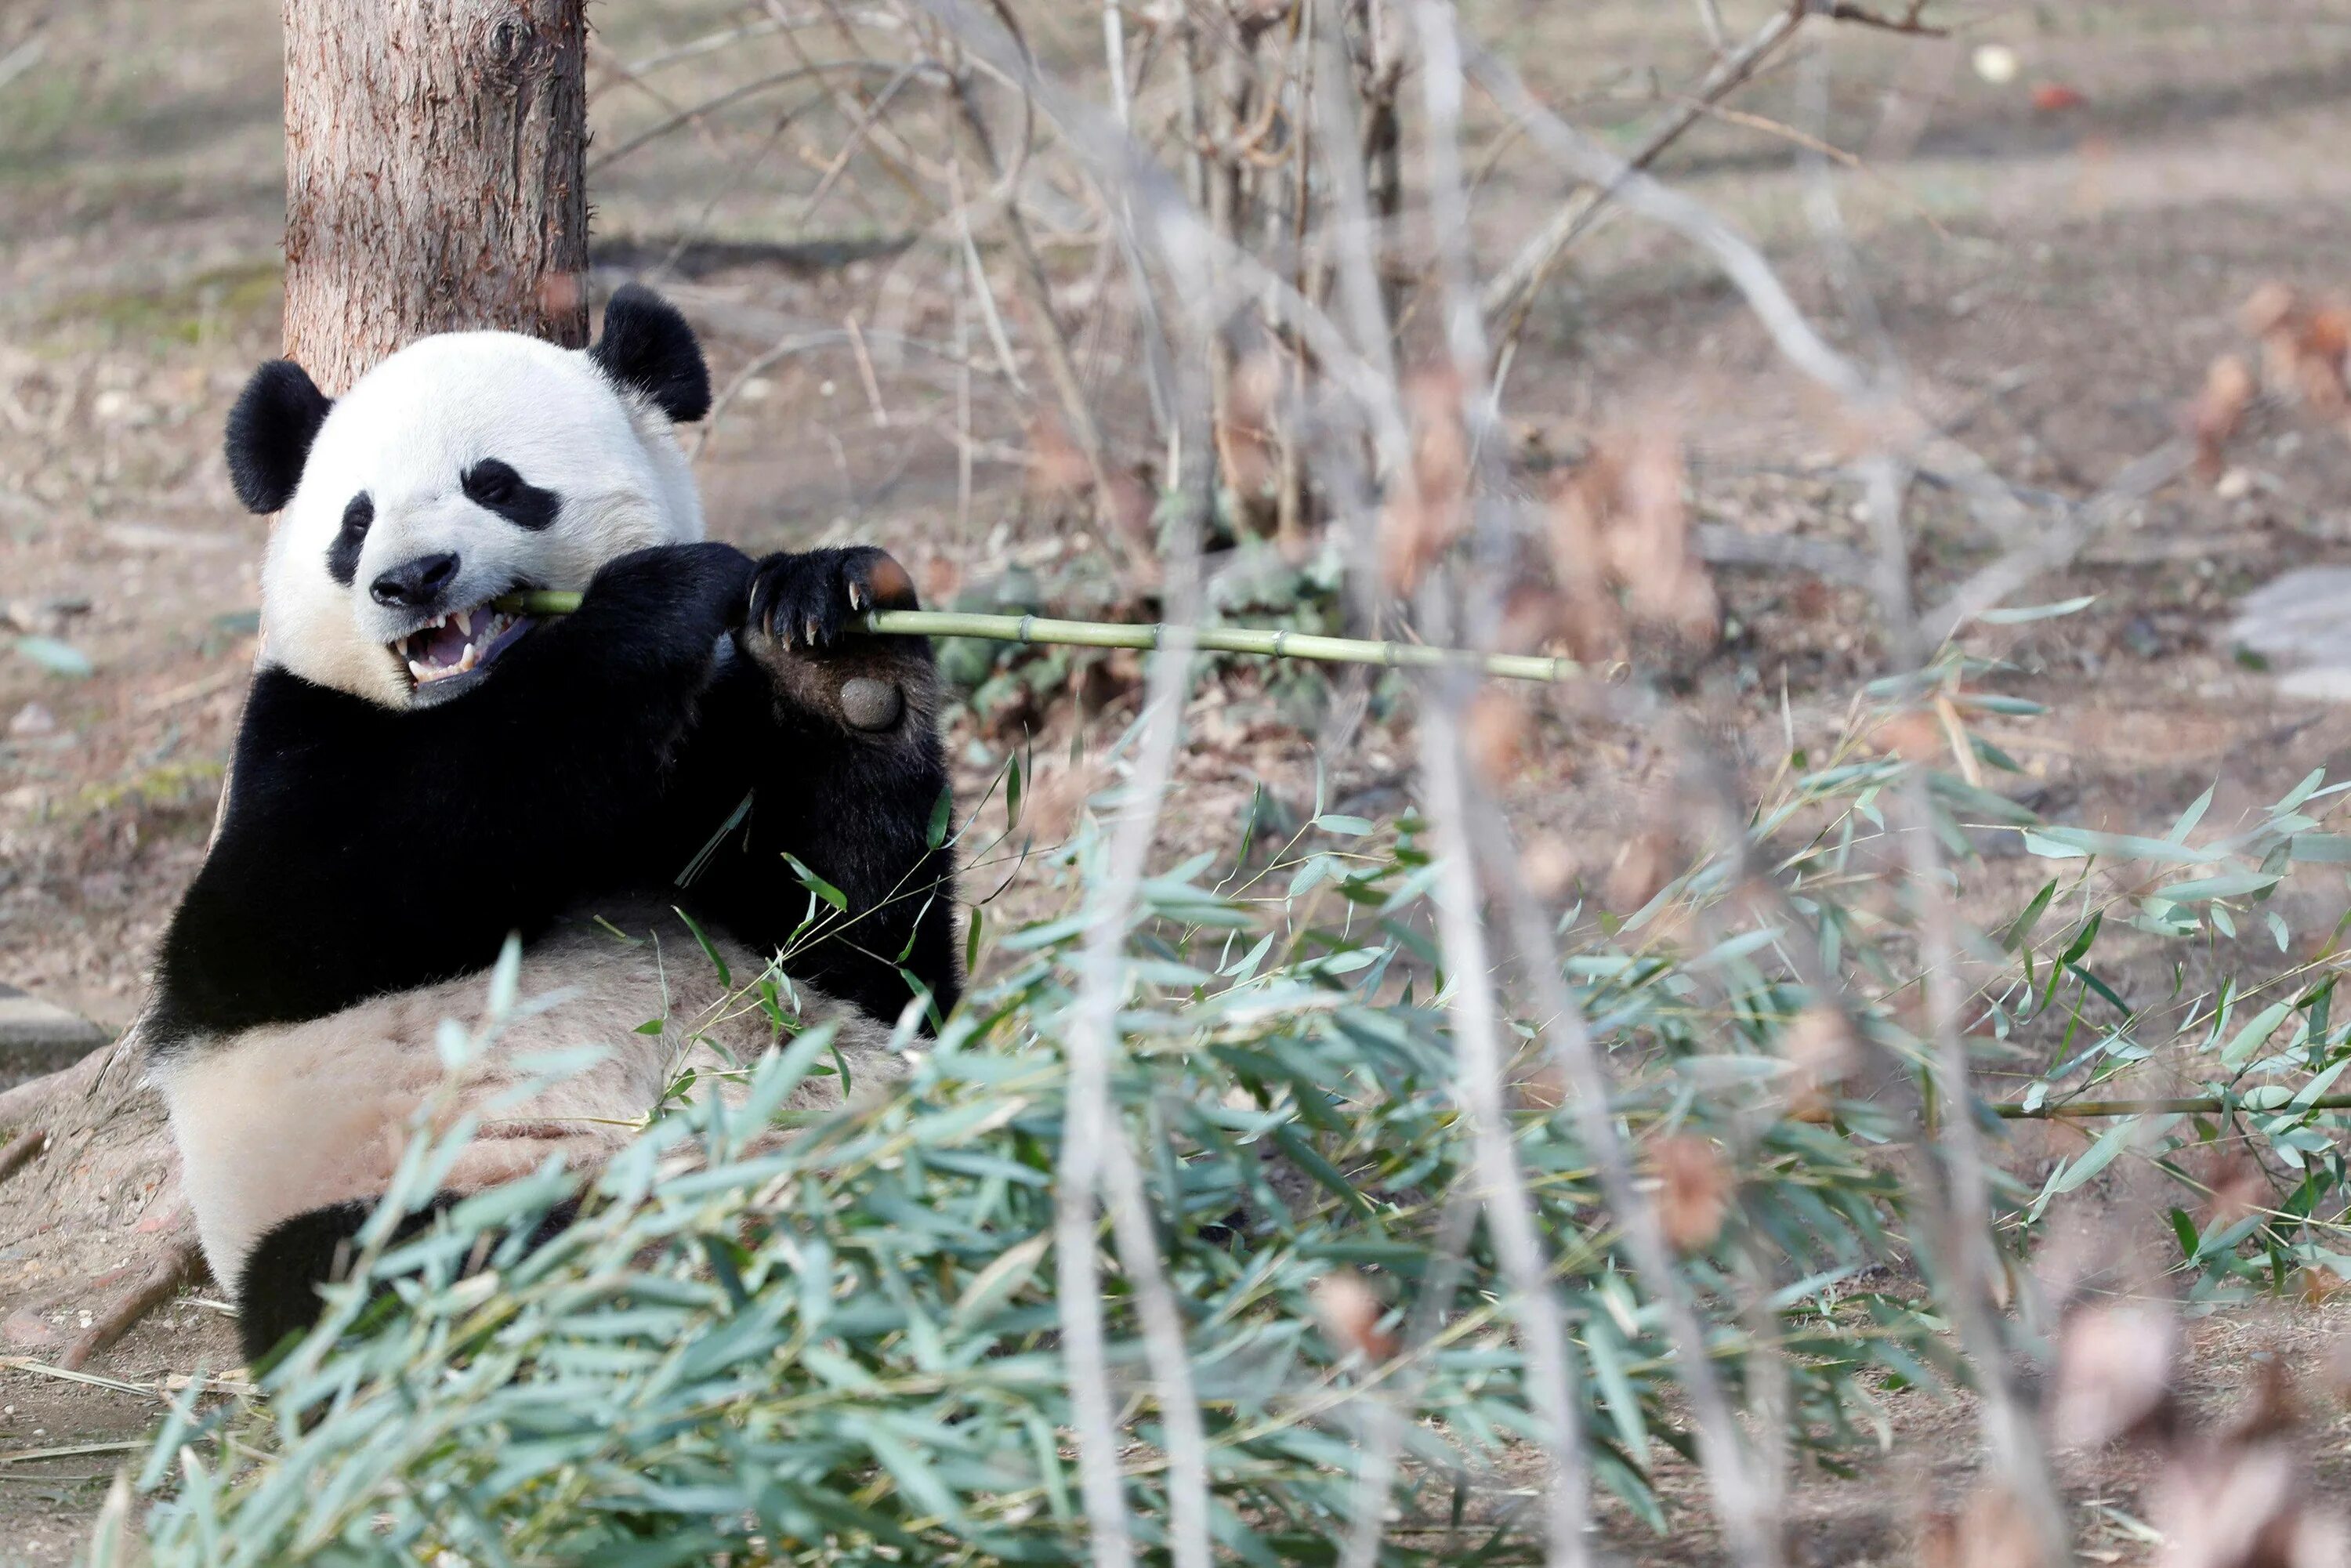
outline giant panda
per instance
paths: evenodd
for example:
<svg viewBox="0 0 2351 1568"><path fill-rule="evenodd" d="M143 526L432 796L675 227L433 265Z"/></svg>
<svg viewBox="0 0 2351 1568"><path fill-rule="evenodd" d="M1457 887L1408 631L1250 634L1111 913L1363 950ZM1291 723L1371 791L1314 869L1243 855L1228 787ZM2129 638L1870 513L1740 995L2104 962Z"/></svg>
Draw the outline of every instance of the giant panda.
<svg viewBox="0 0 2351 1568"><path fill-rule="evenodd" d="M708 411L709 377L691 328L656 294L632 285L613 295L595 344L576 351L507 332L443 333L395 351L331 402L289 361L260 366L230 412L225 448L235 489L256 513L279 513L262 569L262 655L243 715L214 842L165 930L139 1031L183 1161L183 1185L213 1275L233 1293L249 1360L317 1319L319 1297L396 1166L414 1111L444 1079L436 1027L481 1014L489 970L512 933L521 937L520 994L552 1000L510 1019L460 1084L458 1109L496 1107L413 1228L455 1197L560 1160L591 1169L653 1109L688 1052L748 1061L774 1039L760 1009L727 1003L712 956L741 984L779 961L804 1022L833 1019L851 1054L882 1050L893 1025L934 1019L957 998L951 855L933 826L948 786L936 726L936 680L926 640L850 634L856 612L915 603L908 573L877 549L826 549L754 559L710 541L673 426ZM588 1043L606 1048L598 1065L508 1105L533 1054ZM526 589L585 591L577 613L536 621L494 610L492 600ZM791 857L846 895L841 914L812 904Z"/></svg>

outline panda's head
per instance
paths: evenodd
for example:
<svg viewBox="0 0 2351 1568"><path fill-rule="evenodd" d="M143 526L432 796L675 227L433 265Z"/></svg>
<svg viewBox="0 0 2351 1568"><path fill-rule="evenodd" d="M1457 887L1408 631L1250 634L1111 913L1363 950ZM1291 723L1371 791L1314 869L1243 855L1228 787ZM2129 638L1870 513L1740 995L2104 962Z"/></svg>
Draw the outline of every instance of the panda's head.
<svg viewBox="0 0 2351 1568"><path fill-rule="evenodd" d="M506 332L457 332L425 338L392 354L331 402L293 361L273 361L258 369L231 411L225 446L238 497L256 513L283 512L267 549L261 597L265 657L307 679L395 707L448 699L478 683L488 665L529 626L489 609L488 601L518 589L582 590L601 564L639 548L700 538L703 526L695 487L671 427L704 416L711 403L707 371L692 331L675 308L633 284L613 295L598 341L581 351Z"/></svg>

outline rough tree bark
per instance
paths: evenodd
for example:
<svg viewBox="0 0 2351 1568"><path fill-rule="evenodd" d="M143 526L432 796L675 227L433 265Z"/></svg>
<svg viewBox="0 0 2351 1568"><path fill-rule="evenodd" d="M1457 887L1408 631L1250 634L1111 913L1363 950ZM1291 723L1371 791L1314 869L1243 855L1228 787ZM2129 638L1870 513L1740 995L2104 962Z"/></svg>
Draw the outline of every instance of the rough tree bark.
<svg viewBox="0 0 2351 1568"><path fill-rule="evenodd" d="M494 328L529 332L576 347L588 340L584 0L284 0L287 195L284 347L329 394L340 394L366 368L412 339L449 329ZM78 1367L202 1271L161 1101L142 1082L136 1028L65 1071L0 1094L0 1354L29 1352Z"/></svg>
<svg viewBox="0 0 2351 1568"><path fill-rule="evenodd" d="M331 396L406 340L439 330L485 327L524 331L577 347L588 339L583 0L285 0L287 196L285 334L287 350Z"/></svg>

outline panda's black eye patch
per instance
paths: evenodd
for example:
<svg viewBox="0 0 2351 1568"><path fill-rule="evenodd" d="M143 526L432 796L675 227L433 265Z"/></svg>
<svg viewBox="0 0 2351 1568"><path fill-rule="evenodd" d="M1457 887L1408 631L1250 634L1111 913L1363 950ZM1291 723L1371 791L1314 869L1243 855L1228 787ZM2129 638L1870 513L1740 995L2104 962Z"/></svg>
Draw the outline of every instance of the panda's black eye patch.
<svg viewBox="0 0 2351 1568"><path fill-rule="evenodd" d="M327 552L327 566L331 577L342 586L350 587L355 580L357 566L367 531L373 520L374 509L371 496L361 491L347 504L339 533Z"/></svg>
<svg viewBox="0 0 2351 1568"><path fill-rule="evenodd" d="M561 505L556 493L529 485L511 465L495 457L479 461L463 475L462 485L465 497L517 526L533 530L544 529L555 520Z"/></svg>

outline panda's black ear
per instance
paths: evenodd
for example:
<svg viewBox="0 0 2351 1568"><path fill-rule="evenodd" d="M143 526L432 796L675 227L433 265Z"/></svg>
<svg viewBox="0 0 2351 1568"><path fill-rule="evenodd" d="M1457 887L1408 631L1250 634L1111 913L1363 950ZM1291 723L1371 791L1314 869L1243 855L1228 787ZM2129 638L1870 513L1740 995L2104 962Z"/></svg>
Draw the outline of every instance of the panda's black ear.
<svg viewBox="0 0 2351 1568"><path fill-rule="evenodd" d="M607 305L601 335L588 353L622 387L643 394L674 422L690 423L701 419L711 407L711 391L707 369L692 329L679 311L653 290L633 283L620 287Z"/></svg>
<svg viewBox="0 0 2351 1568"><path fill-rule="evenodd" d="M300 366L287 359L264 362L248 382L231 410L226 424L225 452L232 482L240 499L255 513L267 514L283 509L298 487L311 445L332 404Z"/></svg>

